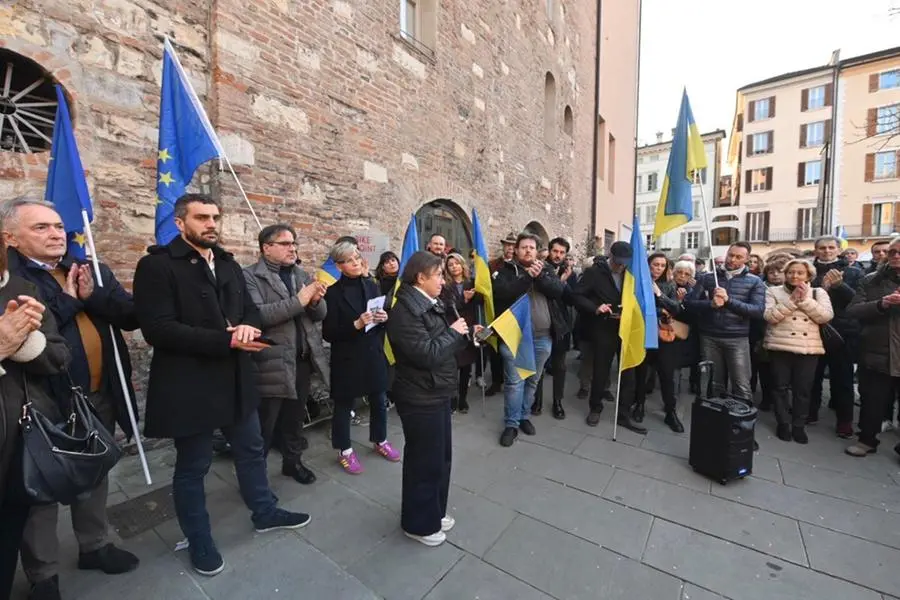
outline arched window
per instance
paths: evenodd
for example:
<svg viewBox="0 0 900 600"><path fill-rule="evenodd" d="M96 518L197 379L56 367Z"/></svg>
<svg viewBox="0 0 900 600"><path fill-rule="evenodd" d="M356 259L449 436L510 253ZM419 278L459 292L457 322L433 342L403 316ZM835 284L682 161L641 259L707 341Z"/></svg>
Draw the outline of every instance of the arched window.
<svg viewBox="0 0 900 600"><path fill-rule="evenodd" d="M564 114L563 129L565 134L571 137L573 134L574 128L574 124L573 113L571 108L568 104L564 110Z"/></svg>
<svg viewBox="0 0 900 600"><path fill-rule="evenodd" d="M556 138L556 103L557 105L555 77L548 71L545 76L544 101L544 142L550 145L554 145Z"/></svg>
<svg viewBox="0 0 900 600"><path fill-rule="evenodd" d="M53 77L36 62L9 50L0 48L0 150L29 153L49 150L51 146L57 105Z"/></svg>
<svg viewBox="0 0 900 600"><path fill-rule="evenodd" d="M443 236L447 242L447 246L468 257L472 248L471 224L465 211L450 199L439 199L424 204L416 213L420 246L423 251L429 239L435 234Z"/></svg>
<svg viewBox="0 0 900 600"><path fill-rule="evenodd" d="M537 221L531 221L524 227L524 232L530 233L538 237L541 241L539 247L544 248L548 248L549 241L550 239L547 231L542 224Z"/></svg>

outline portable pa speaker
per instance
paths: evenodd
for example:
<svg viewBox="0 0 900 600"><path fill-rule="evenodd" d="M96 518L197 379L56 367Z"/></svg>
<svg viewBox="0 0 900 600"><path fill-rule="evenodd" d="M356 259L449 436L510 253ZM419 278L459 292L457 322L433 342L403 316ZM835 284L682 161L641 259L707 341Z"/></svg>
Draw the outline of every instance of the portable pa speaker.
<svg viewBox="0 0 900 600"><path fill-rule="evenodd" d="M737 400L714 398L712 394L712 362L706 361L700 364L701 376L700 391L692 407L689 463L695 471L723 484L735 479L742 478L752 473L754 432L758 414L755 408ZM706 386L701 384L706 379Z"/></svg>

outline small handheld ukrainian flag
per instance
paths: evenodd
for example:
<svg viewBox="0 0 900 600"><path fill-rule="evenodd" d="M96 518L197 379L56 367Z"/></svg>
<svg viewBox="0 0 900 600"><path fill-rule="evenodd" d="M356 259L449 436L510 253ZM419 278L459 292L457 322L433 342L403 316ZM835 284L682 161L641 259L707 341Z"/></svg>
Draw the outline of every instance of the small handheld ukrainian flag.
<svg viewBox="0 0 900 600"><path fill-rule="evenodd" d="M84 219L82 211L86 211L88 223L93 220L92 206L82 164L74 135L67 102L61 86L56 84L57 108L45 194L45 200L54 204L57 211L60 215L67 235L69 255L82 260L86 258L86 243Z"/></svg>
<svg viewBox="0 0 900 600"><path fill-rule="evenodd" d="M197 168L207 161L224 156L221 144L201 104L168 39L164 46L159 122L157 202L155 220L155 234L157 243L164 245L179 235L174 219L174 204L186 191Z"/></svg>
<svg viewBox="0 0 900 600"><path fill-rule="evenodd" d="M632 256L625 272L622 288L622 310L619 331L619 336L621 340L620 371L639 366L645 359L647 349L658 349L658 320L651 276L643 241L641 237L639 220L635 215L630 243L632 248Z"/></svg>
<svg viewBox="0 0 900 600"><path fill-rule="evenodd" d="M532 326L530 299L528 294L524 294L512 304L512 306L503 313L492 323L491 327L503 341L513 354L514 358L514 364L520 376L524 380L536 373L536 367Z"/></svg>
<svg viewBox="0 0 900 600"><path fill-rule="evenodd" d="M692 189L694 172L707 167L706 155L701 135L694 120L686 90L684 91L664 181L662 186L653 235L657 238L669 231L689 222L693 219L693 202Z"/></svg>
<svg viewBox="0 0 900 600"><path fill-rule="evenodd" d="M341 273L333 259L329 256L326 260L316 272L315 276L316 280L322 283L327 287L333 285L337 280L341 278Z"/></svg>
<svg viewBox="0 0 900 600"><path fill-rule="evenodd" d="M392 297L390 300L390 307L396 302L396 293L399 288L404 268L409 260L419 249L419 245L416 216L412 214L405 233L400 257L397 281L394 288ZM395 364L395 358L388 337L385 335L384 348L385 354L390 365Z"/></svg>

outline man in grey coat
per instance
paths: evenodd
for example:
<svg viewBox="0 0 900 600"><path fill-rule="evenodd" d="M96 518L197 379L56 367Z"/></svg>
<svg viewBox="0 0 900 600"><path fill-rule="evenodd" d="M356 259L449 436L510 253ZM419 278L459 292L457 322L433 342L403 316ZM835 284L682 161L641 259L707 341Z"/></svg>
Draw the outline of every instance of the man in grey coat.
<svg viewBox="0 0 900 600"><path fill-rule="evenodd" d="M256 354L257 384L261 400L260 419L266 450L271 448L276 427L280 433L283 475L292 477L301 484L312 484L316 479L315 475L301 463L301 457L305 444L302 431L310 392L310 380L313 370L324 356L320 337L314 323L326 317L325 285L310 278L297 264L296 230L285 224L275 224L262 229L258 238L261 256L257 263L245 269L246 286L251 299L260 311L263 337L271 342L272 346Z"/></svg>

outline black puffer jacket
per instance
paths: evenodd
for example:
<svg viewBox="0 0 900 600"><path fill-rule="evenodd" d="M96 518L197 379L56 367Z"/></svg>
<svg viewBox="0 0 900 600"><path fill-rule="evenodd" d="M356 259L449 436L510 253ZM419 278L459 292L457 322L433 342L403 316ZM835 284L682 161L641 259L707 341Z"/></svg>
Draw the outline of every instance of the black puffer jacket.
<svg viewBox="0 0 900 600"><path fill-rule="evenodd" d="M457 393L458 369L455 354L469 343L468 339L449 327L447 314L441 301L432 302L422 293L413 287L403 283L398 291L387 325L387 330L396 361L392 395L393 401L398 404L405 403L412 405L435 405L447 401Z"/></svg>
<svg viewBox="0 0 900 600"><path fill-rule="evenodd" d="M866 276L859 285L856 293L846 312L846 318L858 320L861 326L861 332L859 340L859 361L863 367L896 377L900 376L900 307L885 307L881 302L883 297L890 294L900 287L900 274L886 265L881 265L875 273Z"/></svg>
<svg viewBox="0 0 900 600"><path fill-rule="evenodd" d="M492 273L495 310L497 317L510 307L520 296L533 290L546 297L550 315L553 339L561 342L573 329L567 313L566 303L571 303L567 286L557 276L555 266L545 261L543 269L538 277L532 278L523 266L514 260L502 264L498 270Z"/></svg>
<svg viewBox="0 0 900 600"><path fill-rule="evenodd" d="M843 274L843 282L836 286L832 286L828 291L835 317L831 323L841 334L852 350L855 350L860 332L860 325L857 319L851 317L846 314L847 308L853 299L857 289L864 275L860 269L852 266L843 258L833 263L823 264L816 260L814 264L817 273L812 282L812 287L822 287L823 276L832 269L836 269Z"/></svg>

